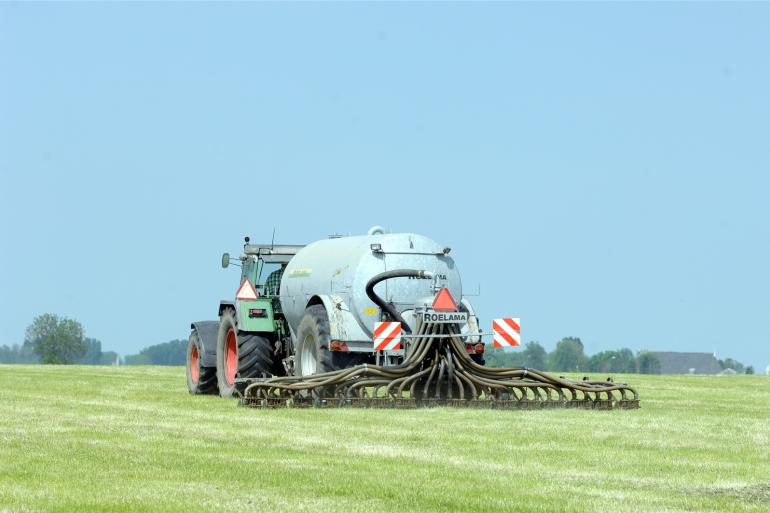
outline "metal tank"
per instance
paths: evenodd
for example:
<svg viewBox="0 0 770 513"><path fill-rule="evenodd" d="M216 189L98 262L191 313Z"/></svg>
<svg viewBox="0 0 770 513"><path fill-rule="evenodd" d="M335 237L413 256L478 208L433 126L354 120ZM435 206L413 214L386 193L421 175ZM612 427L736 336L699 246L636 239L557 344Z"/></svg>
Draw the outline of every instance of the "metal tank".
<svg viewBox="0 0 770 513"><path fill-rule="evenodd" d="M447 248L424 236L411 233L390 234L378 227L373 227L366 236L336 237L311 243L303 248L292 258L284 272L280 289L280 302L294 339L307 305L323 303L329 316L331 338L348 342L352 351L371 351L373 323L382 320L380 308L366 296L366 284L375 276L386 271L400 269L413 269L433 272L433 279L395 278L378 283L373 291L387 302L392 303L410 327L414 328L413 311L416 305L431 304L437 290L445 286L457 301L461 302L462 290L460 274ZM472 313L469 302L462 301L466 308Z"/></svg>

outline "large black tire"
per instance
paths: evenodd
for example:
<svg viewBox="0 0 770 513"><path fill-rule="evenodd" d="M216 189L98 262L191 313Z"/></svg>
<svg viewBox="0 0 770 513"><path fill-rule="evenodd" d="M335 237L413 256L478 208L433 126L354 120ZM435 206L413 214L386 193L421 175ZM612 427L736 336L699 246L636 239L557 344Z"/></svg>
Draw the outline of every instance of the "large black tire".
<svg viewBox="0 0 770 513"><path fill-rule="evenodd" d="M207 367L203 365L204 361L204 350L200 342L197 330L193 330L189 338L186 362L186 369L188 389L190 393L195 395L202 394L215 394L218 392L217 387L217 378L216 367Z"/></svg>
<svg viewBox="0 0 770 513"><path fill-rule="evenodd" d="M217 377L219 393L221 397L230 397L243 391L244 385L235 383L236 378L248 378L269 377L274 364L274 352L272 342L267 338L257 334L239 331L235 311L229 307L222 312L217 339Z"/></svg>
<svg viewBox="0 0 770 513"><path fill-rule="evenodd" d="M330 334L328 315L323 305L313 305L307 307L298 327L295 360L295 375L304 376L338 370L356 365L364 359L364 355L357 353L349 353L329 350Z"/></svg>
<svg viewBox="0 0 770 513"><path fill-rule="evenodd" d="M263 336L251 333L238 332L238 350L239 364L238 371L239 377L244 378L271 377L274 364L274 350L272 342L267 338Z"/></svg>

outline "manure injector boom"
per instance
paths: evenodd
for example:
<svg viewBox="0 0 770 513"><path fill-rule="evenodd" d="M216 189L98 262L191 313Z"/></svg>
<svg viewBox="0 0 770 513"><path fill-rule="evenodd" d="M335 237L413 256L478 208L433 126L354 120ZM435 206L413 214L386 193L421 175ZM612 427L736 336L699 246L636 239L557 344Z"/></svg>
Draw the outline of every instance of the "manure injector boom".
<svg viewBox="0 0 770 513"><path fill-rule="evenodd" d="M625 383L589 380L573 381L528 368L493 368L484 366L483 336L494 335L495 345L518 345L518 320L510 319L495 321L492 333L482 333L473 307L462 294L460 276L448 248L417 234L391 234L376 226L366 236L334 237L304 246L252 245L247 238L241 258L241 283L234 301L220 301L219 320L192 323L187 362L187 380L190 393L240 397L240 404L256 407L350 407L407 408L441 406L511 409L568 408L613 409L639 408L638 393ZM229 254L224 254L223 267L229 266Z"/></svg>

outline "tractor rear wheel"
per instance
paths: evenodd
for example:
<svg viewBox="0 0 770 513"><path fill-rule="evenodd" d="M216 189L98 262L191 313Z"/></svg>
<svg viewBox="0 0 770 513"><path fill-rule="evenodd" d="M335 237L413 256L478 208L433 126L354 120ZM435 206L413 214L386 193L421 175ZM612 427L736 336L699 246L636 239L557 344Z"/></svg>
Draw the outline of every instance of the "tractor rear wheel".
<svg viewBox="0 0 770 513"><path fill-rule="evenodd" d="M219 392L221 397L230 397L243 390L244 386L235 382L236 378L249 378L270 377L274 362L272 342L268 338L257 334L239 331L235 311L229 307L222 312L217 340L217 375Z"/></svg>
<svg viewBox="0 0 770 513"><path fill-rule="evenodd" d="M365 358L362 354L333 351L329 350L330 338L329 322L327 312L323 305L314 305L307 307L298 327L297 334L297 347L295 357L295 375L305 376L332 371L353 366L359 363Z"/></svg>
<svg viewBox="0 0 770 513"><path fill-rule="evenodd" d="M203 365L203 348L200 342L197 330L193 330L189 338L186 361L186 369L188 389L191 394L217 394L217 382L216 367L207 367Z"/></svg>

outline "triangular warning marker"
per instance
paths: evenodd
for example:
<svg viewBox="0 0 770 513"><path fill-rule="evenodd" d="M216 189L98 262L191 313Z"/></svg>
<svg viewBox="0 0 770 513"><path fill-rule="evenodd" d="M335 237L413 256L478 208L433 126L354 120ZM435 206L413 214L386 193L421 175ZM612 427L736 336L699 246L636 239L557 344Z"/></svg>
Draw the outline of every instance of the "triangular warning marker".
<svg viewBox="0 0 770 513"><path fill-rule="evenodd" d="M457 311L457 305L454 299L447 288L442 288L438 293L435 298L432 306L434 310L439 311Z"/></svg>
<svg viewBox="0 0 770 513"><path fill-rule="evenodd" d="M236 294L236 300L254 300L258 299L258 295L254 287L251 282L247 278L241 285L239 289Z"/></svg>

